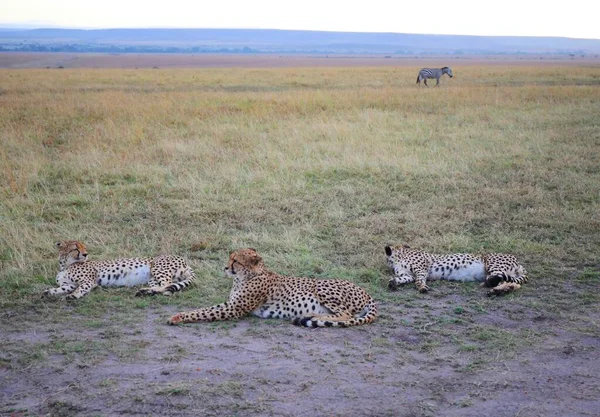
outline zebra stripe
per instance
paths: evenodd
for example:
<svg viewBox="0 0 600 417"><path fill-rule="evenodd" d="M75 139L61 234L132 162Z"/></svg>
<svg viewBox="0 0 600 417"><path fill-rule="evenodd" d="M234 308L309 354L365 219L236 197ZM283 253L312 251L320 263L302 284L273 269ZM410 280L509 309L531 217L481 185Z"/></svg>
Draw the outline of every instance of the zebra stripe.
<svg viewBox="0 0 600 417"><path fill-rule="evenodd" d="M453 76L452 71L450 67L444 67L439 69L435 68L424 68L420 70L417 79L416 83L420 86L421 80L428 87L427 83L427 79L436 79L436 86L439 86L439 81L443 74L447 74L451 79Z"/></svg>

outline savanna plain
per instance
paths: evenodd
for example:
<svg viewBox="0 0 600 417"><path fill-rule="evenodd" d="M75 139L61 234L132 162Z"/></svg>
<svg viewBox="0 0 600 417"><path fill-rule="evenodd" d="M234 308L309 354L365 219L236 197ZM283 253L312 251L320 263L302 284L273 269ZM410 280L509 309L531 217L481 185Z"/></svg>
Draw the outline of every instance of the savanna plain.
<svg viewBox="0 0 600 417"><path fill-rule="evenodd" d="M11 415L345 416L591 416L600 414L600 67L596 65L454 65L454 79L443 77L441 88L416 88L417 65L413 67L164 69L3 69L0 77L0 413ZM290 275L347 279L363 287L379 301L380 317L371 325L342 329L305 329L284 321L245 318L240 321L167 326L168 317L177 312L225 301L232 282L222 274L230 250L255 247L271 270ZM76 302L41 297L42 291L53 286L58 267L55 240L84 240L92 260L171 253L186 257L199 279L191 289L169 297L135 298L135 289L99 288ZM513 294L492 299L475 283L432 282L429 294L419 294L412 285L388 292L384 245L403 243L432 252L504 252L516 254L529 272L529 282Z"/></svg>

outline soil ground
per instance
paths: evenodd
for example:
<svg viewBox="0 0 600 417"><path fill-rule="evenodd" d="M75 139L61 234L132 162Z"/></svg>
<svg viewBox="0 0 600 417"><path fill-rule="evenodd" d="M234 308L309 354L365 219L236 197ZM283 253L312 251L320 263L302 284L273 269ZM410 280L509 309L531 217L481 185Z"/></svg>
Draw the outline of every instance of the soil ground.
<svg viewBox="0 0 600 417"><path fill-rule="evenodd" d="M399 305L386 302L380 306L381 317L373 325L346 329L309 329L296 327L285 321L248 318L235 322L174 326L165 325L165 319L177 311L166 303L125 318L109 313L95 321L86 316L54 324L35 322L48 309L72 309L62 301L44 301L16 328L8 311L3 313L1 329L3 334L0 375L2 412L11 415L149 415L211 416L232 415L255 416L435 416L596 416L600 409L598 311L595 305L569 307L568 298L576 299L591 291L590 282L580 281L574 286L563 282L564 310L546 309L541 305L529 308L536 293L543 291L543 283L530 285L522 294L490 300L473 284L434 283L431 294L420 295L410 286L390 295L402 299Z"/></svg>

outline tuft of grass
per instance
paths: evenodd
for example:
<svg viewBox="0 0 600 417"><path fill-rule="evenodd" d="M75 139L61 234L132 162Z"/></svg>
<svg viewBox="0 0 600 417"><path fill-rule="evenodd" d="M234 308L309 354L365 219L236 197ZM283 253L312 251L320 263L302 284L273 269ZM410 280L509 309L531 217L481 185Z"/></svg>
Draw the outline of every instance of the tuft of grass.
<svg viewBox="0 0 600 417"><path fill-rule="evenodd" d="M165 386L158 389L155 393L157 395L178 396L189 395L191 391L189 384L185 383L175 383L173 384L169 384Z"/></svg>

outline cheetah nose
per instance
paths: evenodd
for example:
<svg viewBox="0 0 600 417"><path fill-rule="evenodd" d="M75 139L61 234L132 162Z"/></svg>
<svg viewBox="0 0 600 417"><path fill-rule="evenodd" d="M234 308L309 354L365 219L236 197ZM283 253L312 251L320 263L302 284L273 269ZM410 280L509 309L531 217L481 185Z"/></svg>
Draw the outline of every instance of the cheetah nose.
<svg viewBox="0 0 600 417"><path fill-rule="evenodd" d="M89 255L87 253L83 253L82 255L83 257L87 257Z"/></svg>

